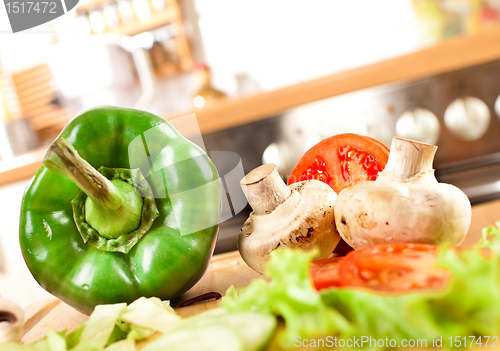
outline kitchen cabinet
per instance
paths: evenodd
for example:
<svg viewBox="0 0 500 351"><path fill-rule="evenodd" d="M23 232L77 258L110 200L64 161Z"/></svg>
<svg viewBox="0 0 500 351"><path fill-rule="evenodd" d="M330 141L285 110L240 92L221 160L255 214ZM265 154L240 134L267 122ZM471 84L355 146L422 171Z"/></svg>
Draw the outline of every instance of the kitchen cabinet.
<svg viewBox="0 0 500 351"><path fill-rule="evenodd" d="M194 63L189 41L185 31L181 8L178 0L136 0L132 1L126 0L121 0L117 2L106 0L92 0L77 7L78 16L75 21L81 19L87 22L90 30L93 34L110 33L116 33L128 36L134 36L141 33L154 31L160 28L168 26L172 27L173 32L171 46L167 51L163 43L157 42L160 52L154 46L149 50L157 76L164 77L191 70ZM92 15L103 24L98 26L100 31L96 31ZM114 23L110 24L107 14L110 10L113 14ZM122 7L128 8L128 17L123 12ZM162 56L169 56L168 58Z"/></svg>

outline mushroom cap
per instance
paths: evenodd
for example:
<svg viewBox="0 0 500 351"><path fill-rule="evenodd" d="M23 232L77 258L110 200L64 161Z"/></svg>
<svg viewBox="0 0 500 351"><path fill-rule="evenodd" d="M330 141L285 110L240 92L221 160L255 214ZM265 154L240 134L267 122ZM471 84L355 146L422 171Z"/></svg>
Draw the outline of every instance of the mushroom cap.
<svg viewBox="0 0 500 351"><path fill-rule="evenodd" d="M270 252L279 247L298 248L309 250L316 248L319 252L316 259L328 257L333 251L340 240L335 224L334 205L337 196L331 187L324 183L316 180L307 180L290 185L291 195L286 201L279 205L270 214L257 215L252 212L242 228L238 237L238 246L241 256L250 267L261 274L265 272L264 264L269 258Z"/></svg>
<svg viewBox="0 0 500 351"><path fill-rule="evenodd" d="M335 206L335 217L338 231L344 240L352 247L356 249L370 245L392 243L421 243L437 245L446 242L453 244L460 244L467 233L471 219L471 208L469 199L462 191L453 185L434 182L419 182L417 178L414 183L408 182L386 181L362 182L346 188L339 193Z"/></svg>

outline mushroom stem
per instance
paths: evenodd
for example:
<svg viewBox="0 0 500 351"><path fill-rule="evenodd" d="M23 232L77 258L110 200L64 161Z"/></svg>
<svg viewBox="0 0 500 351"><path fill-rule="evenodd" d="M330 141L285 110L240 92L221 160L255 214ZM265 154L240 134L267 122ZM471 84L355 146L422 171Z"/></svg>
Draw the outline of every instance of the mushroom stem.
<svg viewBox="0 0 500 351"><path fill-rule="evenodd" d="M265 164L255 169L248 174L240 181L240 185L247 199L253 210L255 215L261 215L270 213L278 206L290 197L291 191L281 178L274 164Z"/></svg>
<svg viewBox="0 0 500 351"><path fill-rule="evenodd" d="M391 173L396 176L401 180L405 180L410 178L421 172L429 172L433 170L432 165L437 146L411 140L395 137L392 141L388 162L384 170L380 175Z"/></svg>

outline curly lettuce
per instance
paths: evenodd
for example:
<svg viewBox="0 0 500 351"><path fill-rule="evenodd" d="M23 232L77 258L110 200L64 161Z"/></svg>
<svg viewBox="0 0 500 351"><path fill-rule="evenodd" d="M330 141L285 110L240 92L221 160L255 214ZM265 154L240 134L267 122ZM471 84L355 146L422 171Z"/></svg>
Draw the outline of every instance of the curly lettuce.
<svg viewBox="0 0 500 351"><path fill-rule="evenodd" d="M221 306L231 312L237 312L250 311L267 314L272 314L282 317L285 322L285 328L280 332L279 343L282 348L288 348L293 347L293 341L296 336L307 338L347 330L350 326L346 319L338 312L325 304L321 297L313 288L308 278L309 272L308 266L315 252L307 252L284 249L271 252L272 260L266 265L266 275L272 279L269 281L255 280L247 287L238 292L232 286L222 300Z"/></svg>
<svg viewBox="0 0 500 351"><path fill-rule="evenodd" d="M458 250L444 246L439 252L438 265L451 271L451 277L446 287L440 290L392 295L383 295L377 292L350 288L335 288L317 293L309 280L309 263L315 253L290 250L277 250L271 254L271 260L265 269L270 280L255 279L249 286L238 291L232 286L222 300L221 308L203 315L183 320L176 315L168 303L155 298L137 300L130 305L122 304L98 306L88 321L68 335L50 330L44 339L34 344L24 345L13 343L2 344L0 349L7 351L93 351L133 351L145 343L153 350L164 350L163 344L170 342L180 335L184 337L183 342L194 341L218 350L220 345L206 345L204 340L197 340L201 334L192 334L208 328L222 329L236 340L240 350L243 344L245 350L255 350L266 344L274 330L275 318L281 323L275 336L267 346L267 350L284 350L297 349L297 340L333 339L340 340L382 340L388 338L400 345L405 340L427 340L427 346L432 346L435 338L447 339L451 337L500 336L500 221L496 227L485 228L483 238L473 250ZM379 344L366 343L354 346L375 349L387 347ZM441 346L446 349L452 346L444 341Z"/></svg>
<svg viewBox="0 0 500 351"><path fill-rule="evenodd" d="M255 281L238 293L232 288L222 302L222 306L233 311L244 311L249 310L275 314L284 319L284 327L278 336L279 346L283 349L294 349L294 340L332 336L345 340L364 337L375 339L389 338L399 343L410 339L427 340L429 346L436 337L446 338L460 336L491 336L500 335L500 221L497 226L484 229L482 241L472 250L458 251L444 246L439 254L438 265L447 268L452 274L449 282L444 290L389 295L361 289L333 288L320 293L315 292L308 278L308 265L313 254L289 250L276 250L266 268L266 275L272 279L268 282L260 280ZM486 248L491 250L492 255L486 255L480 250Z"/></svg>

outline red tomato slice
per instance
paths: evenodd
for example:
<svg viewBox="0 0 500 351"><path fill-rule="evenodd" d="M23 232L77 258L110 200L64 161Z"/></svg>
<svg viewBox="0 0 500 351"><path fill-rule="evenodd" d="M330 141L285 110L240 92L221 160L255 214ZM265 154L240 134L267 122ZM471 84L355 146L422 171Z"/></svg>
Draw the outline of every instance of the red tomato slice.
<svg viewBox="0 0 500 351"><path fill-rule="evenodd" d="M306 152L300 160L292 172L288 180L288 185L305 180L314 179L322 181L328 184L338 193L344 188L348 186L364 180L375 180L379 174L386 166L389 154L389 149L382 143L372 138L355 134L347 133L333 136L320 142Z"/></svg>
<svg viewBox="0 0 500 351"><path fill-rule="evenodd" d="M443 268L436 267L437 257L437 246L421 244L395 244L377 245L363 248L349 253L338 267L339 280L342 286L358 287L387 292L405 292L413 290L438 289L443 287L451 274Z"/></svg>
<svg viewBox="0 0 500 351"><path fill-rule="evenodd" d="M332 287L339 287L342 285L339 274L338 268L343 257L335 257L331 258L323 259L311 262L310 269L310 273L311 279L316 290L321 290Z"/></svg>

